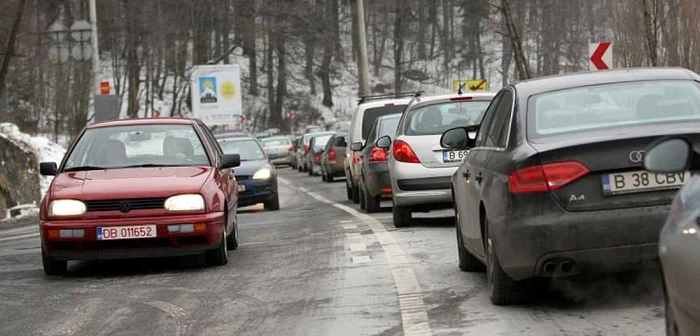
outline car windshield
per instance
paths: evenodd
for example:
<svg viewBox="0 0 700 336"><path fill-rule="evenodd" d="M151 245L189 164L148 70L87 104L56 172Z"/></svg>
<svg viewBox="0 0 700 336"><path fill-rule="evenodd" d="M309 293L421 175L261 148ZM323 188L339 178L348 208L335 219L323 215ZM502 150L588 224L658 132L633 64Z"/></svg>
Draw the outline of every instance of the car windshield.
<svg viewBox="0 0 700 336"><path fill-rule="evenodd" d="M379 130L377 138L380 138L384 136L388 136L392 138L395 136L398 125L400 118L398 117L393 117L391 118L383 119L380 124Z"/></svg>
<svg viewBox="0 0 700 336"><path fill-rule="evenodd" d="M225 155L226 154L239 154L241 161L248 161L265 160L266 158L265 154L260 144L257 140L249 139L242 140L234 139L221 139L219 143Z"/></svg>
<svg viewBox="0 0 700 336"><path fill-rule="evenodd" d="M265 148L270 147L274 147L287 146L292 143L291 142L288 138L284 137L286 138L275 138L265 139L261 141L263 147Z"/></svg>
<svg viewBox="0 0 700 336"><path fill-rule="evenodd" d="M573 133L584 133L604 129L609 130L641 125L656 125L680 123L700 120L700 85L694 81L682 80L665 80L663 81L647 81L590 86L540 94L530 98L528 104L528 114L527 133L530 140L546 141L545 137L564 136Z"/></svg>
<svg viewBox="0 0 700 336"><path fill-rule="evenodd" d="M324 135L316 136L314 139L314 148L317 149L322 149L324 148L328 141L332 136L331 134L327 134L329 135Z"/></svg>
<svg viewBox="0 0 700 336"><path fill-rule="evenodd" d="M436 135L441 134L451 128L462 126L476 125L480 124L484 113L491 101L483 100L477 101L442 103L419 107L411 110L405 123L405 135Z"/></svg>
<svg viewBox="0 0 700 336"><path fill-rule="evenodd" d="M124 126L102 127L87 129L77 142L74 148L70 153L65 162L64 171L76 171L86 169L112 169L149 166L210 166L210 161L200 138L192 125L150 125L142 124Z"/></svg>
<svg viewBox="0 0 700 336"><path fill-rule="evenodd" d="M400 105L386 104L388 105L373 108L369 108L365 110L362 118L362 138L365 139L367 138L374 122L378 117L391 114L397 114L403 112L407 105Z"/></svg>

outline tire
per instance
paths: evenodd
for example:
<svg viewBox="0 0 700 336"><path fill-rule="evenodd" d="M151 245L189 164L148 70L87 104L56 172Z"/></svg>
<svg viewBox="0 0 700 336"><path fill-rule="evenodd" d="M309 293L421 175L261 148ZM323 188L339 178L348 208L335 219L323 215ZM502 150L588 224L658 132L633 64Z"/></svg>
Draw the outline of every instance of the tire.
<svg viewBox="0 0 700 336"><path fill-rule="evenodd" d="M678 328L677 323L675 319L675 315L673 311L673 308L671 304L668 299L668 295L666 292L664 296L665 300L665 324L666 336L677 336L680 334Z"/></svg>
<svg viewBox="0 0 700 336"><path fill-rule="evenodd" d="M360 197L359 188L354 186L352 188L352 200L355 204L359 204L360 202Z"/></svg>
<svg viewBox="0 0 700 336"><path fill-rule="evenodd" d="M409 225L412 219L411 212L410 208L396 206L394 202L392 209L393 220L394 226L398 228L401 227L405 227Z"/></svg>
<svg viewBox="0 0 700 336"><path fill-rule="evenodd" d="M492 241L488 220L489 219L485 218L485 224L487 241L485 243L485 249L487 261L487 280L490 299L494 305L509 305L521 303L525 300L525 281L516 281L510 278L503 270L501 266Z"/></svg>
<svg viewBox="0 0 700 336"><path fill-rule="evenodd" d="M298 172L303 172L303 169L301 164L297 164L297 168Z"/></svg>
<svg viewBox="0 0 700 336"><path fill-rule="evenodd" d="M334 182L334 177L332 175L326 174L326 182L330 183Z"/></svg>
<svg viewBox="0 0 700 336"><path fill-rule="evenodd" d="M56 260L47 256L42 245L42 261L44 273L48 276L60 275L64 275L67 271L67 261Z"/></svg>
<svg viewBox="0 0 700 336"><path fill-rule="evenodd" d="M458 266L461 271L470 272L480 272L485 270L485 266L480 260L475 257L465 248L463 240L460 226L459 221L459 213L457 208L455 205L455 220L457 240L457 246L459 263Z"/></svg>
<svg viewBox="0 0 700 336"><path fill-rule="evenodd" d="M368 213L376 213L379 211L380 207L380 202L378 198L374 197L372 197L363 182L363 190L364 196L363 196L365 204L365 211Z"/></svg>
<svg viewBox="0 0 700 336"><path fill-rule="evenodd" d="M276 211L280 209L279 200L279 195L277 194L275 194L274 198L266 202L264 202L264 209L270 211Z"/></svg>
<svg viewBox="0 0 700 336"><path fill-rule="evenodd" d="M207 265L212 266L222 266L228 264L228 253L226 232L225 227L222 232L222 240L220 244L217 248L205 252L205 257Z"/></svg>
<svg viewBox="0 0 700 336"><path fill-rule="evenodd" d="M347 181L346 183L346 196L348 200L353 200L352 190Z"/></svg>
<svg viewBox="0 0 700 336"><path fill-rule="evenodd" d="M358 189L359 191L359 201L360 209L365 210L366 208L366 203L364 189L362 183L362 181L360 181L360 185Z"/></svg>
<svg viewBox="0 0 700 336"><path fill-rule="evenodd" d="M238 225L237 218L234 224L234 228L230 235L228 235L227 240L227 246L228 250L236 250L238 247Z"/></svg>
<svg viewBox="0 0 700 336"><path fill-rule="evenodd" d="M311 166L308 170L308 175L310 176L314 176L313 170L313 166Z"/></svg>

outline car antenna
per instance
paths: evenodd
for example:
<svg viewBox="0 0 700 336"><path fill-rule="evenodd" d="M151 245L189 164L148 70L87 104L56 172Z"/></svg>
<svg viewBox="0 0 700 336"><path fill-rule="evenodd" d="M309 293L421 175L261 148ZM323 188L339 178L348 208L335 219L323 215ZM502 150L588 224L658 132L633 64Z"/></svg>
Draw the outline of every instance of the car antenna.
<svg viewBox="0 0 700 336"><path fill-rule="evenodd" d="M462 95L463 93L463 89L466 84L467 83L460 83L459 86L458 93L457 91L458 95Z"/></svg>

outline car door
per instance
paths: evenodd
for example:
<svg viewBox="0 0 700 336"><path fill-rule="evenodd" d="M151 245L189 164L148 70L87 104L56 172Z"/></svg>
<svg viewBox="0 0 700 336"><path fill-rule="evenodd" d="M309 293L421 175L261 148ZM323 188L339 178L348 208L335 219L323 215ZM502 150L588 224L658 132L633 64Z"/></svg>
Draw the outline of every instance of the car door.
<svg viewBox="0 0 700 336"><path fill-rule="evenodd" d="M227 207L229 223L227 223L227 234L231 232L234 228L231 224L234 220L237 209L237 201L238 187L233 170L233 168L223 169L219 169L218 165L223 158L224 153L218 142L208 127L202 123L198 123L204 135L203 141L209 142L207 146L210 148L211 158L215 172L214 174L214 178L218 187L226 197L228 208Z"/></svg>
<svg viewBox="0 0 700 336"><path fill-rule="evenodd" d="M347 145L347 135L340 135L334 140L333 147L335 151L336 155L336 167L343 167L346 155Z"/></svg>
<svg viewBox="0 0 700 336"><path fill-rule="evenodd" d="M377 135L377 130L380 118L379 118L374 121L366 140L365 145L362 150L360 156L361 164L359 165L358 176L362 176L363 170L367 168L368 162L368 158L375 146Z"/></svg>

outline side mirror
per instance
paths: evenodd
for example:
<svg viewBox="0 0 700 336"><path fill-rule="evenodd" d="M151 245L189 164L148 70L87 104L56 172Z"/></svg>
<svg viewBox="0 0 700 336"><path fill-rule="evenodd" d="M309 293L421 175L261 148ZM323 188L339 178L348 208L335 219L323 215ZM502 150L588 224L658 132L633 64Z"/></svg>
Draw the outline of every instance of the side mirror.
<svg viewBox="0 0 700 336"><path fill-rule="evenodd" d="M448 130L443 133L440 140L440 144L443 148L452 149L470 149L474 147L475 143L476 132L479 128L476 126L470 126L468 127L461 127L453 128Z"/></svg>
<svg viewBox="0 0 700 336"><path fill-rule="evenodd" d="M222 161L220 167L222 169L232 168L240 166L240 155L238 154L225 154L222 159Z"/></svg>
<svg viewBox="0 0 700 336"><path fill-rule="evenodd" d="M390 148L392 142L391 138L387 135L380 137L376 142L376 147L384 149L389 149L389 146Z"/></svg>
<svg viewBox="0 0 700 336"><path fill-rule="evenodd" d="M644 157L644 169L656 173L672 173L685 171L688 167L691 161L692 147L686 140L679 138L671 138L662 140L652 144Z"/></svg>
<svg viewBox="0 0 700 336"><path fill-rule="evenodd" d="M40 165L40 174L44 176L55 176L57 173L57 163L53 162L41 162Z"/></svg>
<svg viewBox="0 0 700 336"><path fill-rule="evenodd" d="M360 142L356 142L351 144L350 149L353 151L361 151L363 147L363 144Z"/></svg>

